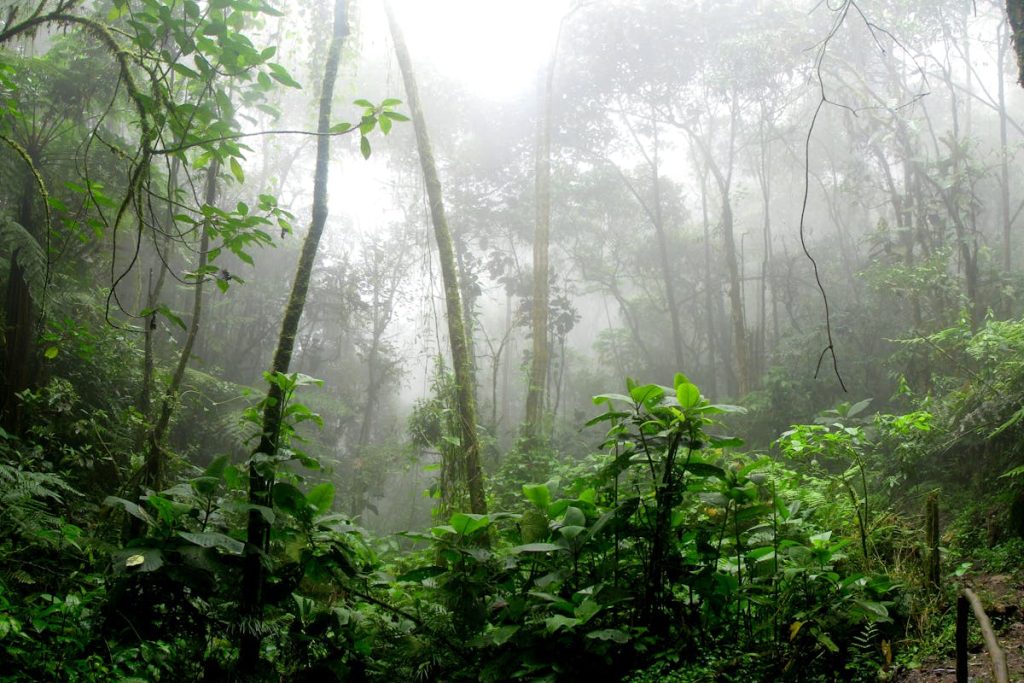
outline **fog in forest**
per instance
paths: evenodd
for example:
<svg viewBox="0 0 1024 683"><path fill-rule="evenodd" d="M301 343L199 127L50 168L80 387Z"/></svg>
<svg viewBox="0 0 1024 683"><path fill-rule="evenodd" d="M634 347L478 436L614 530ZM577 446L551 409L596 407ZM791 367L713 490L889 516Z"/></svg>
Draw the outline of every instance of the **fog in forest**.
<svg viewBox="0 0 1024 683"><path fill-rule="evenodd" d="M0 287L4 296L0 460L0 580L0 650L25 667L49 660L7 637L59 649L28 611L40 579L22 552L80 553L81 576L96 576L95 615L181 587L190 630L156 660L141 620L103 636L128 648L123 658L81 647L123 676L148 662L153 680L295 680L328 661L336 680L473 680L465 667L479 656L480 679L554 681L616 659L614 680L719 680L727 654L707 655L708 678L672 678L692 656L665 644L746 629L751 680L922 680L898 674L951 655L954 584L972 569L1009 575L1024 557L1021 420L1024 415L1024 215L1024 97L1017 66L1024 56L1024 5L983 0L350 0L0 0ZM345 603L325 655L294 635ZM95 680L41 669L25 677L0 662L0 680ZM196 587L225 570L241 596ZM827 589L787 588L837 571ZM418 642L374 650L393 631ZM769 640L792 654L752 657ZM258 661L273 662L272 678L257 677ZM299 606L273 607L279 589Z"/></svg>

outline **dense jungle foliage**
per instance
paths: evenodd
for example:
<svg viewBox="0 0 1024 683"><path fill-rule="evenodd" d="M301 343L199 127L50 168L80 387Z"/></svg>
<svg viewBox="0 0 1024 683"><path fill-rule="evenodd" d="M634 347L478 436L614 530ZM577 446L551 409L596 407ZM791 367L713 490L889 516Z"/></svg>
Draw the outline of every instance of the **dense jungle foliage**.
<svg viewBox="0 0 1024 683"><path fill-rule="evenodd" d="M835 3L645 0L422 8L416 3L241 0L10 0L0 4L0 288L3 292L0 416L0 681L552 681L916 681L918 671L952 671L955 599L963 586L978 586L1018 675L1024 674L1024 570L1024 312L1019 239L1024 93L1014 82L1024 14L1018 3L906 0ZM523 50L507 57L529 70L527 94L485 95L467 80L473 56L458 52L459 77L433 49L465 35ZM498 23L431 36L462 15L477 22L493 11ZM500 62L485 62L487 83L515 80ZM1016 586L1009 601L981 590L992 583Z"/></svg>

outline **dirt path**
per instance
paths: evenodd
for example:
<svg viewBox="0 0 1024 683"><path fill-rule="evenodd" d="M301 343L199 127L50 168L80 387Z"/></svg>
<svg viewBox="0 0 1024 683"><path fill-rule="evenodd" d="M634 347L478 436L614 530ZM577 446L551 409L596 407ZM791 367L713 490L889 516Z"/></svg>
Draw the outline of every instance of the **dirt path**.
<svg viewBox="0 0 1024 683"><path fill-rule="evenodd" d="M1024 582L1009 575L974 575L967 583L978 595L993 625L1001 646L1005 653L1011 682L1024 682ZM951 659L942 661L926 660L919 669L902 673L895 679L899 683L955 683L955 660ZM969 646L969 680L973 683L992 683L993 679L990 660L979 638L972 637ZM974 621L973 615L969 618Z"/></svg>

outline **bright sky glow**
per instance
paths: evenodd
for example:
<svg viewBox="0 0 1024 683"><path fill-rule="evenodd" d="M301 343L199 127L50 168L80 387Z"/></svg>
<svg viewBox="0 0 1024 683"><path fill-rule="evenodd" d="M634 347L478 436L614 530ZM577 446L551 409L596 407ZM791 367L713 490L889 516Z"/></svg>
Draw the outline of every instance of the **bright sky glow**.
<svg viewBox="0 0 1024 683"><path fill-rule="evenodd" d="M467 85L470 90L480 96L495 99L512 97L523 92L531 92L535 85L539 68L544 64L554 43L560 19L566 11L569 3L564 0L396 0L393 5L403 29L414 62L429 62L440 72Z"/></svg>

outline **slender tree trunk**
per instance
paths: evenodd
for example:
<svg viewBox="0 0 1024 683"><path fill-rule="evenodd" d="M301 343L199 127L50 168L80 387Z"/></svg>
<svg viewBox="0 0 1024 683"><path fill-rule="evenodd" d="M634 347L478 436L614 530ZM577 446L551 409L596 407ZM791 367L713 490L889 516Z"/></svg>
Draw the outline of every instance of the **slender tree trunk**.
<svg viewBox="0 0 1024 683"><path fill-rule="evenodd" d="M705 325L708 342L708 358L709 376L707 384L708 395L718 398L717 366L717 345L715 337L715 307L714 302L718 295L718 286L711 278L711 262L710 225L707 201L707 170L701 169L701 201L703 228L705 314Z"/></svg>
<svg viewBox="0 0 1024 683"><path fill-rule="evenodd" d="M348 33L347 0L335 0L333 31L326 60L319 105L317 149L311 225L304 241L270 369L272 373L288 373L292 358L296 334L305 304L310 278L327 217L327 188L330 146L329 130L332 102L342 46ZM262 637L263 595L265 572L263 557L269 548L270 526L258 509L249 509L247 529L247 546L243 571L240 607L241 626L240 649L237 671L242 679L252 678L257 671ZM278 450L284 397L279 383L271 382L265 399L260 442L254 454L275 455ZM254 463L249 464L249 504L272 508L273 476L259 470Z"/></svg>
<svg viewBox="0 0 1024 683"><path fill-rule="evenodd" d="M653 192L653 221L658 244L659 260L665 291L671 326L675 368L676 373L685 370L680 314L674 276L670 261L669 246L663 216L660 176L658 126L652 115L652 123L654 132L653 149L651 157L651 165Z"/></svg>
<svg viewBox="0 0 1024 683"><path fill-rule="evenodd" d="M475 296L469 278L470 273L466 261L466 250L460 234L454 234L453 239L453 246L455 251L457 272L460 286L460 293L462 305L463 319L465 327L467 353L471 366L472 376L476 381L477 373L477 366L474 335L475 317ZM478 387L474 386L474 395Z"/></svg>
<svg viewBox="0 0 1024 683"><path fill-rule="evenodd" d="M486 514L483 475L480 463L480 447L477 432L473 369L469 353L453 244L445 213L441 185L437 171L408 51L390 3L384 3L393 39L397 60L402 73L409 107L415 128L418 150L430 205L431 217L438 246L446 303L448 326L457 391L461 439L471 511L477 514Z"/></svg>
<svg viewBox="0 0 1024 683"><path fill-rule="evenodd" d="M762 376L767 365L768 334L767 329L768 308L767 304L768 276L771 264L772 250L771 199L771 141L766 128L770 124L766 123L768 117L767 108L762 105L761 150L759 180L762 192L763 208L763 251L760 278L759 311L758 316L757 375Z"/></svg>
<svg viewBox="0 0 1024 683"><path fill-rule="evenodd" d="M531 319L532 353L526 404L524 431L527 448L536 447L543 441L544 396L550 353L548 336L549 290L550 191L552 106L553 84L556 60L557 44L547 66L537 127L535 171L535 195L536 209L533 245L533 281Z"/></svg>
<svg viewBox="0 0 1024 683"><path fill-rule="evenodd" d="M715 179L721 198L721 222L726 270L729 278L729 296L732 326L732 343L736 368L736 389L739 396L746 395L753 387L750 364L750 351L746 328L742 282L734 232L734 218L731 203L731 183L737 130L738 102L735 93L733 97L729 136L728 166L725 173L712 154L709 141L693 130L687 130L693 143L701 152L707 168Z"/></svg>
<svg viewBox="0 0 1024 683"><path fill-rule="evenodd" d="M504 355L504 359L502 365L501 417L502 421L508 424L508 417L510 405L509 395L510 393L510 376L512 347L514 344L512 325L513 327L513 309L511 292L506 291L506 301L505 324L506 334L510 348Z"/></svg>
<svg viewBox="0 0 1024 683"><path fill-rule="evenodd" d="M1010 215L1009 182L1009 156L1007 126L1007 118L1005 84L1002 71L1009 45L1009 40L1006 27L1001 25L999 32L997 68L999 129L1000 137L1000 220L1002 228L1003 268L1008 274L1012 267L1011 219Z"/></svg>
<svg viewBox="0 0 1024 683"><path fill-rule="evenodd" d="M193 310L187 334L173 375L165 390L158 418L148 437L147 456L138 484L141 489L150 488L157 490L163 487L166 464L162 445L168 431L171 418L178 399L178 395L191 355L201 322L205 276L204 271L207 264L207 255L209 248L209 238L210 218L203 221L196 271L198 275L193 294ZM216 179L220 165L214 160L208 169L205 190L204 203L210 207L215 203L217 190Z"/></svg>
<svg viewBox="0 0 1024 683"><path fill-rule="evenodd" d="M734 218L732 210L729 183L715 164L711 162L710 167L716 177L721 195L721 216L726 265L729 278L729 295L731 314L734 357L737 368L738 395L743 396L752 389L749 364L749 358L744 311L742 284L739 269L739 262L734 234Z"/></svg>
<svg viewBox="0 0 1024 683"><path fill-rule="evenodd" d="M155 312L150 314L145 322L144 341L143 375L139 395L136 402L136 408L143 417L144 424L137 434L135 448L137 452L144 448L149 421L151 417L153 378L155 373L154 340L157 327L157 316ZM166 277L167 269L164 265L171 243L171 230L165 231L161 247L154 238L154 249L158 251L162 248L164 255L156 254L159 272L155 285L150 270L147 288L147 300L146 307L151 310L156 308ZM180 159L176 156L172 161L168 180L167 195L168 199L165 209L165 220L169 223L173 222L174 209L172 201L177 184L177 173L180 166Z"/></svg>

